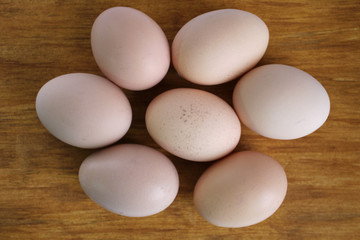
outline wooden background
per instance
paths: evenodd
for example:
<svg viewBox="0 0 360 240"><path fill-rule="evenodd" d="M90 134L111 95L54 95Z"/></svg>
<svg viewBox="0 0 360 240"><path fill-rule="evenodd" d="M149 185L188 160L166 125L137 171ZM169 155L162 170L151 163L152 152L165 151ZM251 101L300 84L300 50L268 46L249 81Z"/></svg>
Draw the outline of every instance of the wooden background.
<svg viewBox="0 0 360 240"><path fill-rule="evenodd" d="M216 239L360 239L360 96L360 0L285 1L280 0L234 1L219 0L211 1L99 1L30 1L0 0L0 239ZM78 169L83 159L95 150L85 150L69 146L52 137L39 122L34 105L37 92L47 81L59 75L72 72L84 72L102 75L95 63L90 46L90 32L93 21L103 10L114 6L130 6L145 12L162 27L170 43L181 26L197 15L216 9L227 8L237 8L254 13L265 21L270 31L270 40L268 50L259 64L276 63L292 65L309 73L319 80L327 90L331 100L331 112L327 122L316 132L301 139L289 141L272 140L259 136L243 126L242 138L236 150L255 150L263 152L277 159L284 167L288 177L288 193L282 206L272 217L261 223L247 228L233 229L220 228L210 225L197 214L192 203L192 191L197 179L211 163L194 163L168 155L177 167L181 183L178 196L170 207L161 213L145 218L127 218L110 213L88 199L80 187L77 176ZM235 81L215 87L202 87L188 83L178 77L172 67L161 84L149 90L138 92L125 91L133 107L134 117L131 129L119 143L140 143L162 150L151 140L144 126L144 115L147 104L159 93L175 87L193 87L207 90L220 96L230 103Z"/></svg>

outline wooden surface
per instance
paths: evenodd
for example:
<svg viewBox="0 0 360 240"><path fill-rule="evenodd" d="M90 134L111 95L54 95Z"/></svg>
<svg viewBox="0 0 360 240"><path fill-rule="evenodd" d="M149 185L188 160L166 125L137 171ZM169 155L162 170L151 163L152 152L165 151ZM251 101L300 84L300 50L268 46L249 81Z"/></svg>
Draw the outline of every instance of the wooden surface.
<svg viewBox="0 0 360 240"><path fill-rule="evenodd" d="M360 239L360 130L360 4L359 0L339 1L284 1L280 0L238 1L62 1L26 1L0 0L0 239L263 239ZM316 132L301 139L290 141L271 140L260 136L243 126L242 138L236 150L255 150L263 152L277 159L285 168L288 178L288 191L284 203L272 217L261 223L247 228L233 229L220 228L210 225L197 214L192 203L192 191L197 179L211 163L193 163L168 155L177 167L181 183L178 196L170 207L157 215L145 218L129 218L115 215L103 209L87 198L80 187L77 176L78 169L83 159L95 150L85 150L69 146L52 137L39 122L34 107L36 95L41 86L51 79L59 75L72 72L84 72L102 75L95 63L90 49L90 32L92 24L97 15L107 8L120 5L137 8L152 17L163 29L170 43L181 26L195 16L212 10L224 8L237 8L254 13L265 21L270 31L270 40L268 50L259 64L278 63L295 66L311 74L323 84L331 98L331 112L327 122ZM130 131L119 143L140 143L162 150L151 140L144 126L144 113L147 105L157 94L171 88L184 86L204 89L217 94L230 103L232 90L236 81L213 87L202 87L188 83L178 77L172 67L163 81L152 89L139 92L125 91L133 106L134 118Z"/></svg>

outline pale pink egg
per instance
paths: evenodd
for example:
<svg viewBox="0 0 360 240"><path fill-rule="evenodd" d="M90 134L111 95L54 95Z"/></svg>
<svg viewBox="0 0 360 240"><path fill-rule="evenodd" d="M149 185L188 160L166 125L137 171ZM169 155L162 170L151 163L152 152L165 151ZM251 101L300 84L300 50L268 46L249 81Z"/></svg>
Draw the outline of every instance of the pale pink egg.
<svg viewBox="0 0 360 240"><path fill-rule="evenodd" d="M129 102L126 96L120 88L111 82L99 76L85 73L73 73L59 76L49 81L39 90L36 100L36 109L39 119L47 130L57 138L66 143L77 147L86 148L96 148L105 146L114 143L123 137L129 129L132 119L132 110Z"/></svg>
<svg viewBox="0 0 360 240"><path fill-rule="evenodd" d="M91 46L94 57L101 71L112 81L121 87L131 90L144 90L152 87L161 81L168 71L170 64L170 50L167 38L158 24L143 12L129 7L114 7L106 10L97 17L92 27L91 36Z"/></svg>
<svg viewBox="0 0 360 240"><path fill-rule="evenodd" d="M177 194L179 186L179 179L177 171L172 162L163 154L149 147L135 144L123 144L114 146L94 153L87 157L83 162L79 170L79 181L85 193L94 201L104 208L114 213L125 216L134 217L142 217L152 215L160 212L166 209L174 200Z"/></svg>

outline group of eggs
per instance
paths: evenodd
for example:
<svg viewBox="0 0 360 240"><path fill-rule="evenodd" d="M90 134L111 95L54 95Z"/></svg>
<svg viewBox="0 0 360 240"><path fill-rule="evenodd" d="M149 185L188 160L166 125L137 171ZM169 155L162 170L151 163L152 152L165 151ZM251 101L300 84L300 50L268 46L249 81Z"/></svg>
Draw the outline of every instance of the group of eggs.
<svg viewBox="0 0 360 240"><path fill-rule="evenodd" d="M124 136L131 125L132 111L129 101L121 88L138 91L151 88L163 79L170 67L170 57L178 74L188 81L203 85L215 85L227 82L242 76L233 92L233 108L218 96L202 90L190 88L179 88L166 91L154 98L147 108L145 118L147 131L157 144L170 153L183 159L200 162L219 160L205 171L197 182L194 191L195 208L204 219L217 226L226 227L243 227L258 223L269 217L279 208L285 197L287 188L287 179L284 169L276 160L260 152L250 151L231 153L240 141L241 129L240 121L252 130L266 137L276 139L295 139L310 134L321 126L327 119L330 109L329 97L320 83L310 75L294 67L277 64L264 65L253 69L265 53L269 39L268 28L262 20L251 13L234 9L222 9L203 14L186 23L175 36L171 49L164 33L155 21L140 11L126 7L115 7L106 10L97 17L91 30L91 44L94 57L100 69L109 80L99 76L83 73L66 74L52 79L41 88L36 99L36 108L38 116L45 128L61 141L80 148L100 148L114 143ZM85 193L94 201L110 211L124 216L141 217L155 214L167 208L175 199L179 186L179 178L175 165L162 153L149 147L137 144L118 144L93 153L84 160L79 169L79 181Z"/></svg>

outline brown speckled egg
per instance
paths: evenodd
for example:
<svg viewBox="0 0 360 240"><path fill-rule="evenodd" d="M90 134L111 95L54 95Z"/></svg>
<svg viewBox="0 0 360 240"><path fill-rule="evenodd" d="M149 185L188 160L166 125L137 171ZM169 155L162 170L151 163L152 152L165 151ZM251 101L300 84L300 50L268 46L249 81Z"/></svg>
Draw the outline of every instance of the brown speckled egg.
<svg viewBox="0 0 360 240"><path fill-rule="evenodd" d="M213 94L202 90L187 88L180 88L167 91L154 98L147 108L146 115L146 126L149 133L154 140L162 147L169 152L181 158L194 161L211 161L222 157L231 152L237 145L239 141L241 133L241 128L239 119L233 109L225 101Z"/></svg>

